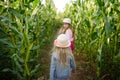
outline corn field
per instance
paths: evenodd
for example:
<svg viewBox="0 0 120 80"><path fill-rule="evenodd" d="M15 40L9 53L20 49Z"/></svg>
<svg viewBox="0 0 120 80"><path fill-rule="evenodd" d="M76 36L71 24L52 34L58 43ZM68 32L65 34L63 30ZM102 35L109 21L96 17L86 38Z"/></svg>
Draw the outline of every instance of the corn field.
<svg viewBox="0 0 120 80"><path fill-rule="evenodd" d="M0 0L0 80L38 80L38 78L45 75L46 77L43 79L39 79L42 80L49 80L49 71L50 57L49 53L53 45L53 42L56 36L58 29L62 26L62 22L63 18L68 17L70 17L72 21L72 26L75 32L75 56L79 57L82 53L86 56L88 64L91 68L91 70L93 65L95 69L95 76L93 77L88 78L84 79L74 79L77 80L120 80L120 20L120 0L77 0L71 1L72 3L71 5L67 4L63 13L58 13L52 0L45 0L45 4L42 4L42 0ZM42 63L43 60L47 65Z"/></svg>

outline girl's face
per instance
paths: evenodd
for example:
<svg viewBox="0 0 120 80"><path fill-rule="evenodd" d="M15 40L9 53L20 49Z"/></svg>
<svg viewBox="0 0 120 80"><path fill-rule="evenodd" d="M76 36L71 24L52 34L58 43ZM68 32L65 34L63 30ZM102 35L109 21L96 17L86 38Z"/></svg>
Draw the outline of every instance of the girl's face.
<svg viewBox="0 0 120 80"><path fill-rule="evenodd" d="M68 28L69 26L69 24L67 23L63 23L63 27L65 28Z"/></svg>

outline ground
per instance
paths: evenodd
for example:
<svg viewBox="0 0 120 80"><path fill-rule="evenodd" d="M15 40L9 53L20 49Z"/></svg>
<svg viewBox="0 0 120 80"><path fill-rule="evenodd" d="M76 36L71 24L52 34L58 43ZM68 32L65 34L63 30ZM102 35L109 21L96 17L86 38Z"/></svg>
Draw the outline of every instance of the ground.
<svg viewBox="0 0 120 80"><path fill-rule="evenodd" d="M84 53L79 53L79 55L76 55L75 53L76 66L77 68L75 73L73 73L71 78L69 79L72 80L94 80L94 79L96 76L95 72L96 72L94 67L90 66L89 60L87 58Z"/></svg>
<svg viewBox="0 0 120 80"><path fill-rule="evenodd" d="M71 80L95 80L96 75L96 71L95 66L91 65L93 66L90 66L90 63L87 57L84 53L75 53L74 55L76 63L76 66L77 68L75 73L72 73L72 75L70 79ZM42 64L41 68L40 72L41 70L42 76L37 79L40 80L49 80L49 75L50 63L50 59L51 57L49 51L50 53L50 47L49 49L45 49L47 50L43 49L43 53L44 53L40 58L40 63Z"/></svg>

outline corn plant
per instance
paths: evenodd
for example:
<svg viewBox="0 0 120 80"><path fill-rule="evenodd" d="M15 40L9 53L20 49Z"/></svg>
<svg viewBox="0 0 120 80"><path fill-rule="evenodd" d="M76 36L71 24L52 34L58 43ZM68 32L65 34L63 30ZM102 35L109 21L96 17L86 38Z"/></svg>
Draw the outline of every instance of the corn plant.
<svg viewBox="0 0 120 80"><path fill-rule="evenodd" d="M11 72L16 76L15 80L17 79L22 80L30 80L36 78L40 76L39 73L40 68L40 64L38 60L39 54L40 56L40 51L39 49L40 47L45 45L46 42L51 42L50 39L53 38L52 35L53 31L51 31L51 29L56 27L57 26L53 27L54 25L56 25L51 23L56 23L55 21L55 17L56 13L52 7L51 8L51 4L44 6L46 5L41 4L41 1L37 0L32 1L30 0L16 0L12 1L9 0L5 1L0 1L0 6L1 10L0 15L0 30L5 32L6 34L7 32L6 36L0 38L0 42L3 44L8 46L9 52L9 56L12 63L12 67L10 69L9 67L2 70L4 72ZM50 16L51 18L51 19L49 18Z"/></svg>
<svg viewBox="0 0 120 80"><path fill-rule="evenodd" d="M97 67L96 76L97 74L96 78L99 77L100 79L104 79L108 77L110 78L119 80L119 77L118 77L113 74L111 72L113 68L111 70L109 65L112 65L112 61L114 61L114 57L116 57L119 53L119 33L120 29L119 18L120 17L119 12L119 0L98 0L75 0L71 6L67 6L65 12L65 17L66 15L71 17L73 25L75 32L76 37L77 37L75 41L75 45L77 53L81 52L82 51L87 54L88 58L90 62L90 65L98 65ZM104 71L105 70L107 70L107 71L108 72ZM117 75L119 73L115 74ZM110 69L108 70L106 69Z"/></svg>

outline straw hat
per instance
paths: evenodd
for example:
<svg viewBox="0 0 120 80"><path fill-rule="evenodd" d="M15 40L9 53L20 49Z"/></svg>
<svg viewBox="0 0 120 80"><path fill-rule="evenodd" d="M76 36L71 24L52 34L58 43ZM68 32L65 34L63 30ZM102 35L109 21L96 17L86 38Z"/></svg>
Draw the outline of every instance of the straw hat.
<svg viewBox="0 0 120 80"><path fill-rule="evenodd" d="M68 38L65 34L61 34L56 38L58 39L54 40L54 45L58 47L64 47L62 48L67 47L68 47L72 44L71 43Z"/></svg>
<svg viewBox="0 0 120 80"><path fill-rule="evenodd" d="M69 18L64 18L63 23L67 23L71 24L71 19Z"/></svg>

